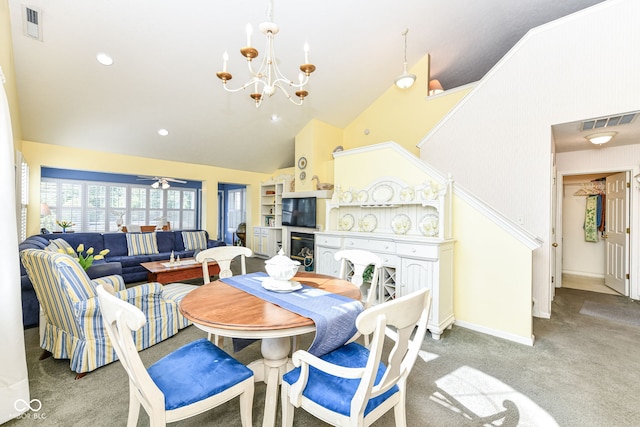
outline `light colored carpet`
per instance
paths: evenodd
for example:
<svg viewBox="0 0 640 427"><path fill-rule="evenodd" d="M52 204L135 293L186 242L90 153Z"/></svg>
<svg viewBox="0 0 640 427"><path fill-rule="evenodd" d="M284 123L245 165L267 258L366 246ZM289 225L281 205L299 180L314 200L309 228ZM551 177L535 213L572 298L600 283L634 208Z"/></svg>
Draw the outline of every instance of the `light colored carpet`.
<svg viewBox="0 0 640 427"><path fill-rule="evenodd" d="M640 326L640 305L632 303L626 305L614 304L608 304L596 302L587 299L580 310L580 314L602 318L616 322L621 322L633 325Z"/></svg>

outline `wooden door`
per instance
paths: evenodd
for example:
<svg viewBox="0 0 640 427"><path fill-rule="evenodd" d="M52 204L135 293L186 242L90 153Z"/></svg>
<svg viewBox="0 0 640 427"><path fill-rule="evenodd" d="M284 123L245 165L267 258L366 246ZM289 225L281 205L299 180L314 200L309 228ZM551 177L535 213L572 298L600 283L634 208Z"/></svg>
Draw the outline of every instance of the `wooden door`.
<svg viewBox="0 0 640 427"><path fill-rule="evenodd" d="M628 221L629 215L628 180L626 171L606 177L606 199L605 222L606 266L605 285L624 295L628 295L628 258L629 238Z"/></svg>

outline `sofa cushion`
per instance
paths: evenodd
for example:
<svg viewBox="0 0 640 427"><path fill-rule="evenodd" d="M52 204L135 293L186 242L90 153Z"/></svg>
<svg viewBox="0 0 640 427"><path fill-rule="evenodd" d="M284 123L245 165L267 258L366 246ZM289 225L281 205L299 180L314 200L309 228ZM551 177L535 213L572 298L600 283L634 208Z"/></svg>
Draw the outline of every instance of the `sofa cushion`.
<svg viewBox="0 0 640 427"><path fill-rule="evenodd" d="M126 233L127 244L128 248L128 255L130 256L151 254L155 254L159 253L156 237L156 232L152 233Z"/></svg>
<svg viewBox="0 0 640 427"><path fill-rule="evenodd" d="M78 255L73 247L65 240L61 238L56 238L58 239L51 240L49 245L44 249L51 252L61 252L72 256L77 259Z"/></svg>
<svg viewBox="0 0 640 427"><path fill-rule="evenodd" d="M111 233L106 233L102 234L104 243L104 246L110 250L108 257L124 256L128 256L128 249L126 237L126 233L118 232L113 232Z"/></svg>
<svg viewBox="0 0 640 427"><path fill-rule="evenodd" d="M207 249L207 237L205 231L182 231L182 237L185 250L202 250Z"/></svg>
<svg viewBox="0 0 640 427"><path fill-rule="evenodd" d="M173 231L163 231L161 232L156 232L156 237L158 248L159 253L169 253L175 249L176 233Z"/></svg>

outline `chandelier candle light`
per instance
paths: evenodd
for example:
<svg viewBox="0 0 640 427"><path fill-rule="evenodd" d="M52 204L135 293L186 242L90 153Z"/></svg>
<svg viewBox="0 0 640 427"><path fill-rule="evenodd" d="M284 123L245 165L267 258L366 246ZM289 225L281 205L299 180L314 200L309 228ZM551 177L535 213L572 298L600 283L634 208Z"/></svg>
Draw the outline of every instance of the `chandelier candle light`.
<svg viewBox="0 0 640 427"><path fill-rule="evenodd" d="M277 89L281 90L290 101L296 105L302 105L304 98L308 95L308 91L304 90L304 85L308 83L310 74L316 70L315 65L309 63L309 45L304 43L304 63L299 67L301 71L299 75L297 84L284 76L278 67L273 44L274 37L279 31L278 25L273 22L273 2L270 2L268 13L268 21L261 23L259 27L261 31L267 38L265 55L258 70L254 70L252 60L258 57L259 53L251 44L251 38L253 30L251 24L247 24L246 28L247 40L247 45L239 50L247 60L248 68L252 78L239 88L231 89L227 86L227 82L232 79L232 75L227 71L227 65L229 58L229 54L225 51L223 55L223 70L215 74L221 79L225 90L229 92L236 92L251 87L254 91L249 95L255 102L256 108L260 106L263 99L267 96L272 96ZM292 98L285 87L290 87L296 89L295 94L299 99Z"/></svg>

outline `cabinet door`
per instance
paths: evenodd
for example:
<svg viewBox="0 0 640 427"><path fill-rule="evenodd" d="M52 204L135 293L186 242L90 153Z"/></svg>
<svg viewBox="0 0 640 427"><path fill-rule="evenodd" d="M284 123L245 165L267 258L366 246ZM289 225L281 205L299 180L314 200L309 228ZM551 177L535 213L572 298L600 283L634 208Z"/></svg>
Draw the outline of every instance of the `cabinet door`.
<svg viewBox="0 0 640 427"><path fill-rule="evenodd" d="M422 260L407 258L402 258L401 263L401 267L396 288L397 296L404 296L420 289L426 288L431 289L433 294L434 262L426 260Z"/></svg>
<svg viewBox="0 0 640 427"><path fill-rule="evenodd" d="M335 260L335 253L339 250L338 248L316 245L315 254L315 266L316 272L320 274L324 274L335 277L339 276L340 262Z"/></svg>
<svg viewBox="0 0 640 427"><path fill-rule="evenodd" d="M259 255L265 255L264 249L266 248L265 239L263 239L262 227L254 227L253 240L253 250L254 254Z"/></svg>

